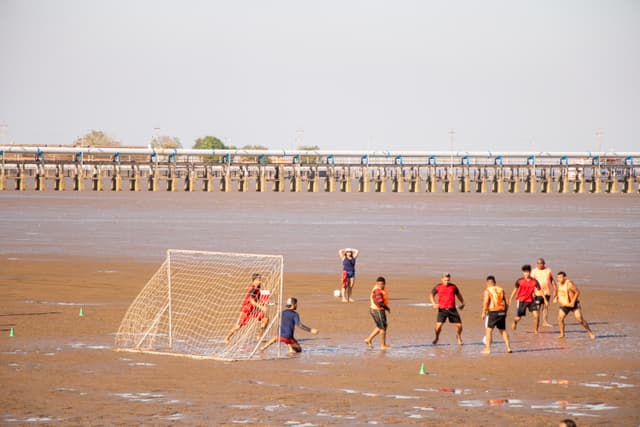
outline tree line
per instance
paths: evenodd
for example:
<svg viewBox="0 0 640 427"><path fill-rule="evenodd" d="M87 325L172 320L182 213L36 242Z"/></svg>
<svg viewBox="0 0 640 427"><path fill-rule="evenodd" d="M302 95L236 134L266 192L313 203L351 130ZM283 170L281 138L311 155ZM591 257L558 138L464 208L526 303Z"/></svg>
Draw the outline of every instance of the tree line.
<svg viewBox="0 0 640 427"><path fill-rule="evenodd" d="M74 147L122 147L121 143L105 133L101 131L94 130L76 139L73 144ZM208 149L213 150L232 149L238 149L235 145L225 145L218 137L208 135L196 139L192 147L194 149ZM165 135L159 135L153 137L148 144L149 148L175 149L184 148L179 138ZM246 150L266 150L270 148L262 145L246 145L239 148ZM319 150L319 146L299 146L297 150L306 150L310 151Z"/></svg>

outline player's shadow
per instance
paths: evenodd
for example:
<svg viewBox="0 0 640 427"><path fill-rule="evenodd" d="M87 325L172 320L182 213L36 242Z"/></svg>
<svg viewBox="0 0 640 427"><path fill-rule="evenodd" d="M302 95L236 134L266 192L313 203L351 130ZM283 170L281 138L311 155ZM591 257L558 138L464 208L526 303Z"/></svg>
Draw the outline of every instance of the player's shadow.
<svg viewBox="0 0 640 427"><path fill-rule="evenodd" d="M413 344L397 345L393 345L392 348L394 349L407 350L411 350L416 349L414 350L426 349L434 347L435 346L431 343L427 343L423 344ZM449 344L442 344L443 346Z"/></svg>
<svg viewBox="0 0 640 427"><path fill-rule="evenodd" d="M565 348L561 347L542 347L544 348L523 349L515 349L511 351L514 353L524 353L537 352L556 351L565 350Z"/></svg>
<svg viewBox="0 0 640 427"><path fill-rule="evenodd" d="M629 335L623 334L614 334L600 335L596 334L596 340L604 339L617 338L627 338L628 336Z"/></svg>
<svg viewBox="0 0 640 427"><path fill-rule="evenodd" d="M609 323L610 322L601 321L595 322L589 321L589 325L608 325Z"/></svg>

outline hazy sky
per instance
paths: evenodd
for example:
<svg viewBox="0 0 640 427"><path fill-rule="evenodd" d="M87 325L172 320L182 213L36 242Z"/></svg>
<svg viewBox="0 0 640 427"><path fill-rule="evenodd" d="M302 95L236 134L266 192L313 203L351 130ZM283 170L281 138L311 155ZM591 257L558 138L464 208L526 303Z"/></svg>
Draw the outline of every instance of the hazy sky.
<svg viewBox="0 0 640 427"><path fill-rule="evenodd" d="M184 147L191 147L195 139L210 133L233 145L260 144L275 149L317 144L323 149L450 150L449 129L455 129L455 150L589 151L598 149L596 130L603 130L602 150L640 151L640 1L636 0L372 1L186 1L0 0L0 123L6 123L4 142L24 144L67 144L91 130L102 130L128 145L147 145L157 126L161 134L179 137Z"/></svg>

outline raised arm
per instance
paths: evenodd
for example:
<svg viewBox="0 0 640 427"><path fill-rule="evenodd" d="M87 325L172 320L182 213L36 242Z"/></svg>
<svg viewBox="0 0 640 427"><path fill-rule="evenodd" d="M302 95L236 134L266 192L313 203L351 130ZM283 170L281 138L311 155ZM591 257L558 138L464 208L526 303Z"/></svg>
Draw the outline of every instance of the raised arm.
<svg viewBox="0 0 640 427"><path fill-rule="evenodd" d="M353 257L356 258L357 258L359 254L359 250L357 249L351 249L351 250L353 253Z"/></svg>
<svg viewBox="0 0 640 427"><path fill-rule="evenodd" d="M338 252L340 258L342 261L345 257L345 255L346 249L339 249Z"/></svg>

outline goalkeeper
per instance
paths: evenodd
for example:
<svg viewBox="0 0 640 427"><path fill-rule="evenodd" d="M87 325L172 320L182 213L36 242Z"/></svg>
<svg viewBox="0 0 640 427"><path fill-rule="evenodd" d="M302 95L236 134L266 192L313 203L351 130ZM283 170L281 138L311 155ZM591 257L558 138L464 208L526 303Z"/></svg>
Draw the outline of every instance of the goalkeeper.
<svg viewBox="0 0 640 427"><path fill-rule="evenodd" d="M279 336L275 336L259 349L263 351L279 340L288 345L288 351L290 354L302 352L302 350L300 345L294 337L294 330L296 325L302 329L313 334L317 334L318 330L307 326L301 323L297 310L297 298L289 298L286 303L286 309L282 311L280 334Z"/></svg>
<svg viewBox="0 0 640 427"><path fill-rule="evenodd" d="M252 282L245 296L240 310L241 314L237 323L226 336L224 342L228 344L232 336L242 327L248 323L251 318L254 318L260 322L260 328L257 339L261 339L268 324L269 320L267 313L267 308L260 299L261 295L262 276L258 273L252 274Z"/></svg>

